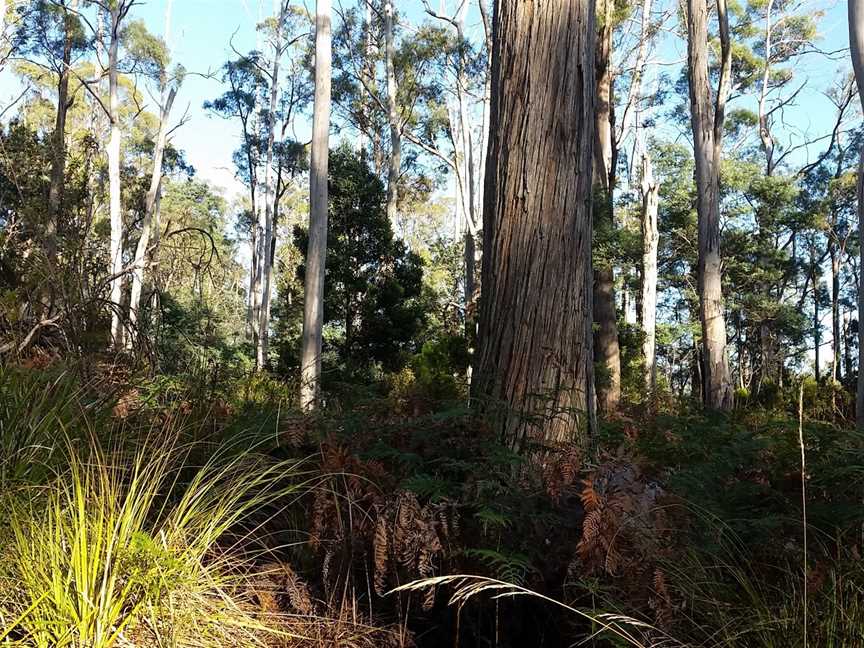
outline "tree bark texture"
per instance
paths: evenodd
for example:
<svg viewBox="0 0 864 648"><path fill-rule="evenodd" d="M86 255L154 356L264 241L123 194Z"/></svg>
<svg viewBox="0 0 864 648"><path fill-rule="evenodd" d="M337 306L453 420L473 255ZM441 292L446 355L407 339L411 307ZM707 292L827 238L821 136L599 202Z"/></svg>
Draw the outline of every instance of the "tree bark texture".
<svg viewBox="0 0 864 648"><path fill-rule="evenodd" d="M604 0L598 6L602 8L601 24L598 31L595 60L597 87L595 120L596 139L594 154L594 195L596 202L594 213L597 222L602 222L610 232L614 226L613 207L615 144L613 140L613 80L611 61L614 4L612 0ZM614 271L610 260L601 260L594 272L593 303L593 317L597 326L594 351L595 362L605 368L606 375L604 380L598 382L597 393L599 408L606 413L614 412L619 407L621 392L621 370L614 282Z"/></svg>
<svg viewBox="0 0 864 648"><path fill-rule="evenodd" d="M852 61L861 104L864 109L864 0L848 0L848 11L849 38ZM858 335L859 353L856 404L856 417L858 430L864 430L864 370L864 327L861 323L864 310L864 271L859 274L858 299L858 316L859 320ZM857 193L858 233L861 267L864 268L864 148L862 148L859 159Z"/></svg>
<svg viewBox="0 0 864 648"><path fill-rule="evenodd" d="M401 127L397 104L397 86L394 65L394 6L392 0L384 0L385 48L385 62L387 89L387 99L388 117L390 132L390 154L388 170L387 199L387 214L391 224L395 222L396 214L398 207L398 185L401 169Z"/></svg>
<svg viewBox="0 0 864 648"><path fill-rule="evenodd" d="M496 3L494 14L490 135L484 190L484 238L478 344L472 394L480 411L499 414L493 420L506 443L518 450L529 451L529 446L585 441L593 427L592 272L591 256L595 73L594 68L594 3L590 0L563 0L553 3L536 0L509 0Z"/></svg>
<svg viewBox="0 0 864 648"><path fill-rule="evenodd" d="M659 183L655 180L650 155L643 151L641 187L642 200L641 227L643 253L642 258L642 277L641 320L644 334L643 351L645 366L645 383L649 398L654 396L656 388L656 318L659 233L658 229Z"/></svg>
<svg viewBox="0 0 864 648"><path fill-rule="evenodd" d="M719 188L722 135L731 66L728 26L725 0L718 0L721 52L719 80L714 105L711 100L713 94L709 78L708 41L708 11L707 0L687 0L689 92L694 147L698 221L698 285L703 353L703 399L706 409L727 410L733 406L733 394L728 363L727 341L722 290L722 266L720 246L720 221Z"/></svg>

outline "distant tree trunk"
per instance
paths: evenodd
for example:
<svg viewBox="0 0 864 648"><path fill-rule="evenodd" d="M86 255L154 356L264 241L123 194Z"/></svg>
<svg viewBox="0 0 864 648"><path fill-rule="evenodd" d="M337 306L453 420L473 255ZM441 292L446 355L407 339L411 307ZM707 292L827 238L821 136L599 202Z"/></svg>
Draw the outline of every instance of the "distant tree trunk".
<svg viewBox="0 0 864 648"><path fill-rule="evenodd" d="M594 136L594 4L592 0L562 0L553 4L536 0L513 0L495 3L490 134L485 180L482 280L477 352L472 393L480 411L500 413L494 424L507 444L524 453L534 443L584 442L593 429L593 362L591 324L591 176Z"/></svg>
<svg viewBox="0 0 864 648"><path fill-rule="evenodd" d="M820 358L821 332L819 308L819 296L817 266L815 256L815 247L811 247L811 268L814 310L813 321L814 357L814 375L817 382L820 380Z"/></svg>
<svg viewBox="0 0 864 648"><path fill-rule="evenodd" d="M830 247L831 287L832 339L832 380L839 381L840 379L841 346L840 303L840 281L841 263L840 258L843 252L833 243Z"/></svg>
<svg viewBox="0 0 864 648"><path fill-rule="evenodd" d="M641 320L644 334L643 353L645 364L645 383L649 398L653 398L656 387L656 314L658 267L657 261L659 239L658 224L659 184L654 178L650 154L643 152L641 185L642 201L641 226L643 254L642 259L642 277Z"/></svg>
<svg viewBox="0 0 864 648"><path fill-rule="evenodd" d="M249 290L247 320L250 336L257 350L258 325L257 327L259 307L258 306L259 296L256 286L258 275L259 256L258 217L257 205L253 195L256 193L252 190L250 241L251 254L250 263Z"/></svg>
<svg viewBox="0 0 864 648"><path fill-rule="evenodd" d="M691 117L694 145L698 222L698 286L702 332L703 358L704 403L707 409L728 410L733 406L733 395L728 362L726 329L723 303L721 273L719 184L723 129L731 68L731 55L726 0L717 0L721 55L718 87L713 108L711 103L712 91L709 78L708 43L708 13L707 0L687 0L688 64Z"/></svg>
<svg viewBox="0 0 864 648"><path fill-rule="evenodd" d="M487 0L478 0L478 4L482 22L486 55L486 64L484 70L484 88L481 133L481 142L479 148L477 195L478 217L484 203L483 193L484 189L485 165L486 165L489 136L490 105L491 85L491 63L492 39L490 18L486 4Z"/></svg>
<svg viewBox="0 0 864 648"><path fill-rule="evenodd" d="M374 82L374 49L372 29L372 20L373 14L371 2L367 0L364 4L364 31L363 38L364 42L363 63L361 71L360 98L361 106L367 102L367 87L371 87ZM361 119L365 122L362 127L358 129L357 146L359 155L365 160L369 159L369 151L367 151L366 133L364 129L370 125L361 111Z"/></svg>
<svg viewBox="0 0 864 648"><path fill-rule="evenodd" d="M611 67L611 55L614 5L612 0L604 0L601 5L604 10L597 40L595 60L596 66L597 96L595 118L596 139L593 163L595 204L594 215L596 223L603 223L610 231L614 228L613 199L615 168L615 144L613 140L613 79ZM606 368L608 376L598 387L597 393L599 408L606 413L614 412L619 407L621 388L621 371L614 283L614 274L611 261L603 260L594 271L593 302L593 316L597 326L594 351L595 361Z"/></svg>
<svg viewBox="0 0 864 648"><path fill-rule="evenodd" d="M108 51L109 63L109 107L110 137L107 149L109 184L110 244L110 272L113 278L110 283L111 323L111 334L112 346L116 349L122 348L123 324L121 315L123 278L121 274L123 266L123 224L121 206L120 165L121 145L121 133L119 119L118 78L118 58L121 33L120 25L124 8L122 3L111 4L110 17L110 25L111 31Z"/></svg>
<svg viewBox="0 0 864 648"><path fill-rule="evenodd" d="M135 253L130 296L130 307L129 311L130 323L134 326L138 323L140 302L146 266L146 257L153 231L158 197L161 190L163 160L168 131L168 122L170 114L177 91L176 86L163 93L162 108L160 112L160 125L155 144L150 185L145 200L145 215L140 236ZM131 335L127 343L127 347L131 347ZM163 83L167 84L167 78Z"/></svg>
<svg viewBox="0 0 864 648"><path fill-rule="evenodd" d="M394 8L392 0L384 0L385 48L385 62L387 85L387 99L388 117L390 132L390 152L388 172L387 199L387 214L391 224L395 221L398 205L398 185L401 168L401 127L397 104L397 88L394 65Z"/></svg>
<svg viewBox="0 0 864 648"><path fill-rule="evenodd" d="M858 293L858 340L859 348L856 408L856 422L859 430L864 430L864 322L864 272L864 148L862 148L859 159L857 193L858 231L860 262ZM852 61L861 104L864 109L864 2L860 0L848 0L848 11L849 37Z"/></svg>
<svg viewBox="0 0 864 648"><path fill-rule="evenodd" d="M64 45L58 85L57 107L53 137L53 152L50 176L48 203L48 222L46 236L46 247L49 261L53 262L56 254L57 238L64 186L66 154L65 139L66 118L70 104L68 94L72 52L73 48L73 15L77 10L79 0L72 0L69 7L63 5L64 17Z"/></svg>
<svg viewBox="0 0 864 648"><path fill-rule="evenodd" d="M271 291L271 264L272 260L271 249L274 244L274 214L277 200L272 167L273 163L279 76L279 64L282 52L282 33L288 3L283 0L280 4L274 47L274 56L271 77L270 100L267 129L268 135L265 166L265 203L263 228L264 238L261 247L264 252L260 259L261 273L261 290L260 311L258 324L259 330L256 348L256 367L260 370L266 369L268 362Z"/></svg>
<svg viewBox="0 0 864 648"><path fill-rule="evenodd" d="M315 26L315 85L311 160L310 169L310 221L304 293L304 314L301 365L301 380L300 393L301 407L307 411L317 408L320 388L324 285L327 242L329 133L331 102L331 0L317 0Z"/></svg>

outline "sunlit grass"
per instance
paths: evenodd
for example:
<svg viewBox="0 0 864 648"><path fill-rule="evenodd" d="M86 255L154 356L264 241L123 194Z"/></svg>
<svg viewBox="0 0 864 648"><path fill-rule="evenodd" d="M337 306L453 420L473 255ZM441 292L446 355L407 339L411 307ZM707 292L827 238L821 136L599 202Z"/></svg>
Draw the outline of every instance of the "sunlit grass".
<svg viewBox="0 0 864 648"><path fill-rule="evenodd" d="M298 461L275 462L250 451L221 450L201 467L189 465L189 447L181 447L171 435L152 437L132 451L105 452L94 440L84 453L71 443L65 447L67 467L44 485L12 488L2 496L3 541L0 545L0 579L6 594L0 600L0 617L7 625L5 641L40 648L78 647L101 648L116 645L182 645L193 636L197 645L255 645L268 628L242 605L243 574L253 557L244 552L245 540L256 531L245 524L276 502L289 502L304 490L306 477Z"/></svg>

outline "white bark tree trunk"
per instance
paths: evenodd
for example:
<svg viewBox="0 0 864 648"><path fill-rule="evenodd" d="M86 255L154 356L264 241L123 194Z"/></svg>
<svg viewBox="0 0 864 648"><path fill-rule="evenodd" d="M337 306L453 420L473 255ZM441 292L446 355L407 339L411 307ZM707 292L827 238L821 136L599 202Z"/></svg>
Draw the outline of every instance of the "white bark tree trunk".
<svg viewBox="0 0 864 648"><path fill-rule="evenodd" d="M643 353L645 364L645 382L649 398L653 398L656 387L656 312L658 267L657 263L659 236L658 229L659 184L654 178L651 157L645 150L642 155L641 189L642 199L641 228L643 248L642 269L641 321L645 337L643 343Z"/></svg>
<svg viewBox="0 0 864 648"><path fill-rule="evenodd" d="M163 104L160 113L160 124L154 151L150 185L145 200L145 215L139 240L135 252L130 298L129 319L133 328L138 323L140 302L147 263L146 258L153 233L156 209L161 188L162 178L162 166L168 131L168 123L170 114L177 91L177 87L172 87L167 93L163 91ZM132 340L130 335L126 347L131 347Z"/></svg>
<svg viewBox="0 0 864 648"><path fill-rule="evenodd" d="M113 348L118 349L122 347L123 325L121 314L122 304L122 283L123 251L122 247L123 225L121 206L120 166L121 134L119 119L118 78L118 60L120 33L121 7L119 3L110 10L110 25L111 31L108 55L109 59L109 105L110 137L107 149L109 185L110 243L110 274L114 276L110 284L111 320L111 339Z"/></svg>
<svg viewBox="0 0 864 648"><path fill-rule="evenodd" d="M318 404L320 389L324 283L327 245L329 136L331 103L331 64L332 56L331 33L331 0L317 0L315 26L315 85L310 173L310 221L304 292L304 314L301 361L300 405L306 412L315 409Z"/></svg>
<svg viewBox="0 0 864 648"><path fill-rule="evenodd" d="M265 203L263 228L264 238L261 246L262 254L260 261L261 271L261 292L258 337L256 352L256 367L261 371L268 365L271 282L271 249L273 244L275 203L277 199L274 185L273 160L279 80L279 66L283 45L283 28L287 6L287 2L280 0L280 5L274 44L273 61L271 77L270 102L268 120L268 136L265 166Z"/></svg>
<svg viewBox="0 0 864 648"><path fill-rule="evenodd" d="M398 184L401 168L401 127L397 104L397 86L394 67L394 35L393 31L394 9L392 0L384 0L385 48L385 62L387 86L387 101L391 148L390 153L388 172L387 216L392 225L395 221L398 205Z"/></svg>

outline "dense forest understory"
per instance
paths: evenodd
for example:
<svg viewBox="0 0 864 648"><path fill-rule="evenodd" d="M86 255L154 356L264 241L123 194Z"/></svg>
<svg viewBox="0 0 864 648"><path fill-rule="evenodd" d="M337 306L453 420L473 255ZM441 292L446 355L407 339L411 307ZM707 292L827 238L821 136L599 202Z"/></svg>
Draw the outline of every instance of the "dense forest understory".
<svg viewBox="0 0 864 648"><path fill-rule="evenodd" d="M533 470L459 400L438 399L419 386L328 384L329 405L311 416L296 409L296 386L253 374L221 375L206 366L194 374L148 377L102 359L72 365L51 357L2 370L4 540L0 568L5 639L13 645L117 645L567 646L583 638L590 645L803 646L805 626L810 646L859 646L864 625L860 484L864 447L860 434L832 418L831 402L813 380L726 415L707 416L685 405L657 415L634 412L603 423L589 451L576 444L561 448ZM806 413L801 427L807 458L805 539L798 409L801 394L804 413L826 412L825 421ZM450 575L467 575L395 594L398 586Z"/></svg>
<svg viewBox="0 0 864 648"><path fill-rule="evenodd" d="M284 0L0 0L0 646L39 648L569 647L856 648L864 646L864 332L864 162L864 0L836 5L818 0L553 0L371 0L303 5Z"/></svg>

